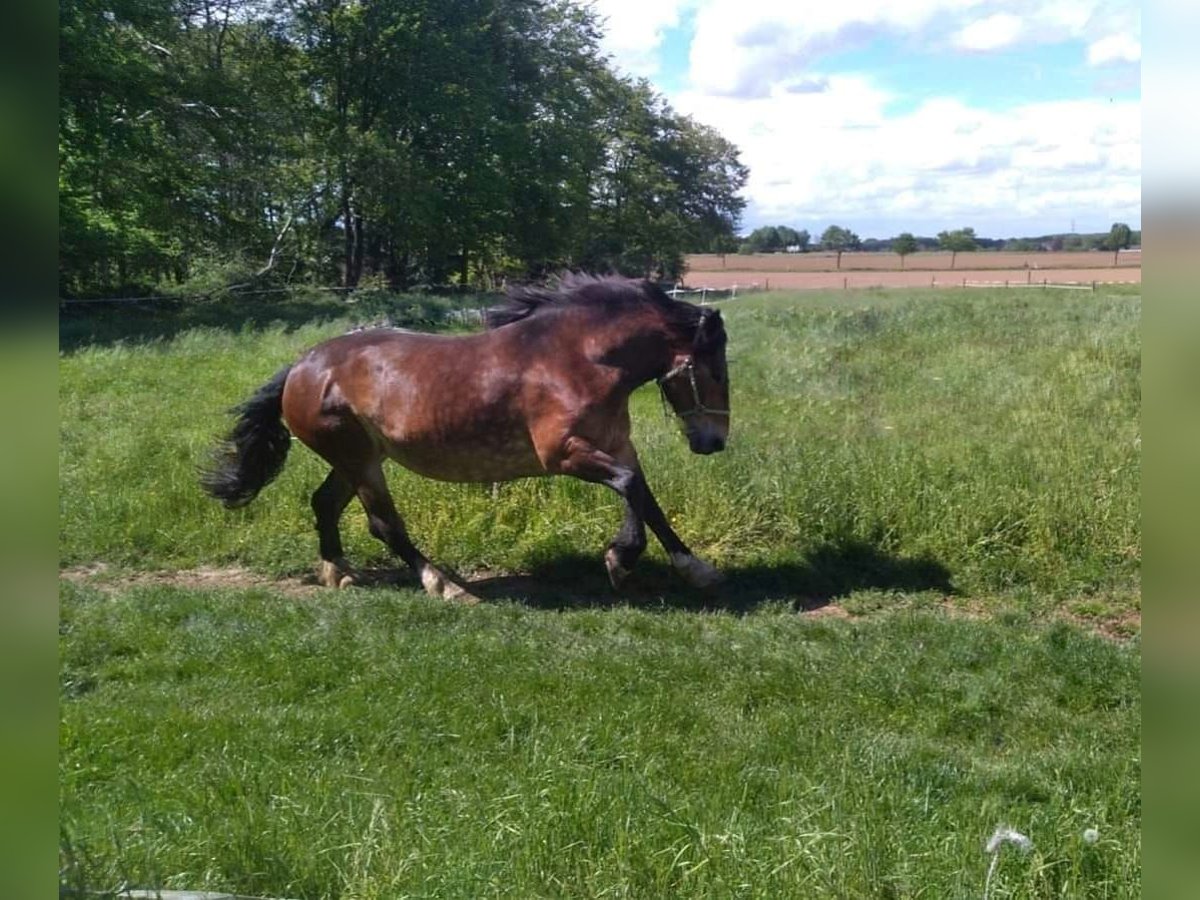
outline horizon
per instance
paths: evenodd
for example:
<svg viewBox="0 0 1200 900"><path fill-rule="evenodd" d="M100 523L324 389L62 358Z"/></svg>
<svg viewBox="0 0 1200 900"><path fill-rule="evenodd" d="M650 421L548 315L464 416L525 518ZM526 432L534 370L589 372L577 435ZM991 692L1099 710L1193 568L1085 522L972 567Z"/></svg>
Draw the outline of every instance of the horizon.
<svg viewBox="0 0 1200 900"><path fill-rule="evenodd" d="M1095 231L1067 231L1032 234L984 235L976 231L975 236L977 240L997 241L1026 240L1034 241L1060 237L1076 236L1083 238L1106 235L1111 231L1111 226ZM937 233L925 234L903 228L898 231L883 237L872 235L857 235L860 241L892 241L902 233L909 232L918 240L937 240ZM811 244L817 244L825 227L810 228L783 222L765 222L757 227L790 227L797 231L809 230ZM735 237L739 240L744 240L756 229L741 227L735 231ZM1141 235L1141 226L1135 227L1126 222L1134 233ZM832 222L828 225L838 225L842 223Z"/></svg>

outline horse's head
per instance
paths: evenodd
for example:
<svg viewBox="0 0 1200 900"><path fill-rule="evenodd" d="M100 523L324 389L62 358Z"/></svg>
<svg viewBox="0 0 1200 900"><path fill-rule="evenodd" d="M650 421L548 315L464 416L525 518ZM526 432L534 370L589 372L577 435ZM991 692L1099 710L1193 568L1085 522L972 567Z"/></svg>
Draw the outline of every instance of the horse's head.
<svg viewBox="0 0 1200 900"><path fill-rule="evenodd" d="M726 363L726 336L720 312L703 308L692 345L676 351L670 370L657 380L664 399L680 420L692 451L699 454L710 454L724 449L728 437L730 413L728 373Z"/></svg>

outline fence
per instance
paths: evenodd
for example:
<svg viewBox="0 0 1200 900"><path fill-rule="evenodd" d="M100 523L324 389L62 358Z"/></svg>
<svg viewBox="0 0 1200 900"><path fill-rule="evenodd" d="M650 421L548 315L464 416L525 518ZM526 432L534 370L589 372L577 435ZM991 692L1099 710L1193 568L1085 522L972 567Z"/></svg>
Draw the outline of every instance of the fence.
<svg viewBox="0 0 1200 900"><path fill-rule="evenodd" d="M1030 280L976 281L963 279L961 283L963 288L990 288L1007 287L1020 288L1037 287L1049 289L1083 290L1095 293L1098 281L1087 282L1050 282L1044 279L1038 283Z"/></svg>
<svg viewBox="0 0 1200 900"><path fill-rule="evenodd" d="M701 294L700 301L701 305L705 305L708 301L708 296L736 298L739 291L746 293L760 291L764 289L757 281L747 285L741 285L735 284L728 288L715 288L704 286L696 288L687 288L678 282L675 287L664 292L676 300L682 294Z"/></svg>

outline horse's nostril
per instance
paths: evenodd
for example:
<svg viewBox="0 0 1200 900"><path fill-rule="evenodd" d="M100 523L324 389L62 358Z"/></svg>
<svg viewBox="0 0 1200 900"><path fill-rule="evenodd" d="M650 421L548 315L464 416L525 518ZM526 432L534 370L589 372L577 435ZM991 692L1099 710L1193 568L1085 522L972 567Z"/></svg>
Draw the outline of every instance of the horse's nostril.
<svg viewBox="0 0 1200 900"><path fill-rule="evenodd" d="M690 444L693 451L698 454L706 455L723 450L725 445L725 439L718 435L709 433L694 436L690 440Z"/></svg>

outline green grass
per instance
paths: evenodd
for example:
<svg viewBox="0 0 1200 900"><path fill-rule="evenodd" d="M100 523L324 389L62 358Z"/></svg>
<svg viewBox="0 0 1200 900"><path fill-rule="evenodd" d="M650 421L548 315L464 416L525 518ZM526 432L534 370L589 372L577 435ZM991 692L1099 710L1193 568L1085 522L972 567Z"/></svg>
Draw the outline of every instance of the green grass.
<svg viewBox="0 0 1200 900"><path fill-rule="evenodd" d="M550 614L510 603L463 609L418 595L356 589L299 602L261 591L220 593L147 587L112 596L66 584L62 597L61 819L65 883L97 889L120 885L226 890L276 897L979 897L988 861L982 846L998 824L1009 823L1034 840L1028 856L1008 848L1001 857L992 897L1140 897L1139 669L1136 648L1085 635L1066 624L1031 629L1025 621L969 621L909 612L851 623L795 615L779 603L750 616L613 608ZM1081 833L1093 826L1102 840L1088 846Z"/></svg>
<svg viewBox="0 0 1200 900"><path fill-rule="evenodd" d="M1104 612L1136 607L1140 559L1138 294L1125 292L1063 296L1024 291L851 293L827 296L767 295L726 304L733 385L732 442L725 454L697 458L661 413L653 386L634 396L635 437L651 485L685 541L730 572L789 566L812 575L794 586L799 595L829 595L844 587L921 587L863 582L865 572L916 562L945 575L923 585L940 591L947 580L964 595L1043 599ZM102 561L141 568L237 563L276 573L308 572L316 558L308 496L324 476L322 461L298 444L282 477L245 511L229 514L197 490L194 470L229 423L224 412L311 344L345 329L345 317L316 324L233 329L197 328L152 342L81 345L61 357L61 555L65 565ZM392 489L415 539L431 558L462 570L525 571L571 553L598 557L620 521L619 500L603 488L563 479L521 481L501 486L497 501L487 486L437 484L393 468ZM356 503L344 521L350 554L360 561L383 560L383 548L369 536Z"/></svg>
<svg viewBox="0 0 1200 900"><path fill-rule="evenodd" d="M229 422L222 413L314 342L385 314L421 327L457 327L447 312L461 301L378 297L360 307L332 301L64 312L60 364L60 550L63 566L109 563L106 575L61 586L61 880L69 889L204 888L278 897L980 897L989 859L982 846L1001 823L1030 835L1034 850L1002 852L991 897L1140 897L1139 293L1116 289L1067 297L1022 290L765 295L722 304L730 335L734 438L725 454L696 458L660 412L653 388L634 397L635 439L653 488L683 537L730 576L715 595L683 589L654 546L620 602L609 591L599 556L621 520L618 500L603 489L558 478L487 487L439 484L393 469L392 490L416 540L434 560L465 572L534 573L474 588L493 603L468 609L435 602L403 586L288 595L272 588L221 590L147 583L137 572L237 564L271 577L309 573L316 555L307 497L325 474L318 459L298 444L281 478L248 508L231 514L198 492L194 469ZM353 505L342 525L353 560L392 566ZM1133 637L1114 643L1073 622ZM841 616L793 613L825 606Z"/></svg>

